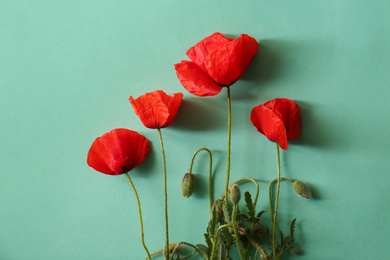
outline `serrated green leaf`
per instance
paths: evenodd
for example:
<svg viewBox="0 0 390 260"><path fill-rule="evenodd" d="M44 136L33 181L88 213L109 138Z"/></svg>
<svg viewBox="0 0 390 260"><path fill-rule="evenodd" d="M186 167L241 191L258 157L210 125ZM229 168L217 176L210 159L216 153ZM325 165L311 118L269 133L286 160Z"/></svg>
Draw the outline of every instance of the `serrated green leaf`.
<svg viewBox="0 0 390 260"><path fill-rule="evenodd" d="M213 247L212 246L212 244L209 234L205 233L204 236L205 236L205 240L209 248Z"/></svg>
<svg viewBox="0 0 390 260"><path fill-rule="evenodd" d="M262 215L262 214L266 212L267 211L263 210L259 212L256 217L260 219Z"/></svg>
<svg viewBox="0 0 390 260"><path fill-rule="evenodd" d="M295 219L291 222L290 229L290 233L291 239L292 241L294 236L295 226L296 218L294 218Z"/></svg>
<svg viewBox="0 0 390 260"><path fill-rule="evenodd" d="M248 214L250 217L254 218L255 214L255 211L252 200L251 195L247 190L245 193L245 198L246 206L248 209Z"/></svg>

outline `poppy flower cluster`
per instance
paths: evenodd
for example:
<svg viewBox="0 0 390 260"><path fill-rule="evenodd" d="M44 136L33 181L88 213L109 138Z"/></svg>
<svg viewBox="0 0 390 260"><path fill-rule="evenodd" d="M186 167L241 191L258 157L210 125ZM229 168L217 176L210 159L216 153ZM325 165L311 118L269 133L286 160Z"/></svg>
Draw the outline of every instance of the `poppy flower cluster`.
<svg viewBox="0 0 390 260"><path fill-rule="evenodd" d="M257 51L258 47L257 41L253 38L245 34L236 39L227 38L220 33L214 33L201 41L187 51L187 55L192 61L181 61L181 63L175 64L176 73L182 85L191 93L198 96L213 96L218 94L224 86L229 86L236 82L241 77Z"/></svg>
<svg viewBox="0 0 390 260"><path fill-rule="evenodd" d="M300 108L296 102L283 98L278 98L258 106L252 109L250 120L260 133L264 134L271 141L277 142L282 149L286 150L288 147L288 140L294 140L300 138L302 125Z"/></svg>
<svg viewBox="0 0 390 260"><path fill-rule="evenodd" d="M250 178L242 178L228 187L230 174L231 116L230 86L240 79L258 50L258 44L255 39L245 34L240 35L237 39L228 38L217 32L205 38L189 49L186 53L191 61L184 60L175 65L176 74L184 88L196 96L213 96L219 94L222 88L226 87L228 95L228 133L227 168L225 193L221 200L217 200L213 207L211 178L213 170L212 163L212 153L206 148L201 148L195 153L191 162L190 171L184 177L182 183L182 196L189 198L194 191L196 186L195 176L191 171L195 155L201 150L208 150L210 157L209 193L210 199L210 209L214 216L222 219L226 215L224 210L228 211L228 195L233 206L231 227L234 231L237 248L241 259L243 255L248 257L250 246L242 248L246 253L242 254L240 243L241 238L253 233L254 229L247 233L239 233L240 224L235 221L235 210L240 201L241 194L238 182L250 180L257 185L257 194L250 214L254 214L257 201L258 189L257 180ZM288 148L288 141L298 139L301 135L302 129L301 112L298 104L287 98L276 98L252 109L250 119L259 132L263 134L270 140L277 143L278 169L278 178L271 182L269 188L272 225L272 253L262 252L262 259L281 255L275 236L276 232L277 208L279 197L279 185L281 180L292 181L295 192L305 198L310 198L311 194L307 185L301 182L286 178L280 178L280 164L279 147L285 150ZM95 139L88 152L87 159L87 164L97 171L110 175L126 175L133 189L137 199L140 218L141 232L141 240L150 260L157 253L150 254L145 244L140 203L138 195L128 173L137 166L144 161L150 150L149 141L142 135L129 129L117 128ZM169 127L173 122L177 114L183 98L183 93L175 93L171 96L166 94L162 89L141 95L137 98L130 96L129 101L135 113L146 128L157 129L160 139L163 161L164 184L165 222L165 245L163 250L157 251L163 254L165 259L173 259L181 244L169 244L168 226L167 181L166 160L161 132L161 128ZM213 235L207 238L211 240L209 247L203 246L193 246L199 254L203 253L213 260L215 253L224 250L228 256L231 245L227 246L220 242L223 236L223 232L218 236L219 226ZM276 180L278 184L274 209L272 205L271 186ZM245 194L245 201L252 196ZM254 228L257 223L250 223ZM203 252L202 248L208 249Z"/></svg>

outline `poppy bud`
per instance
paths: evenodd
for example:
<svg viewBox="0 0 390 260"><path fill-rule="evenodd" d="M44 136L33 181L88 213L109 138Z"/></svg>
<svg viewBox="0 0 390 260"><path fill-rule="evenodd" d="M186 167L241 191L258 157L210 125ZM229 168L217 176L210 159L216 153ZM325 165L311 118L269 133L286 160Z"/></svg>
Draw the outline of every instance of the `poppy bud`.
<svg viewBox="0 0 390 260"><path fill-rule="evenodd" d="M293 188L296 193L301 197L306 199L310 199L312 197L309 186L306 184L298 181L294 181L293 184Z"/></svg>
<svg viewBox="0 0 390 260"><path fill-rule="evenodd" d="M230 186L228 191L229 193L230 201L234 204L238 204L240 200L241 196L241 194L239 186L236 184Z"/></svg>
<svg viewBox="0 0 390 260"><path fill-rule="evenodd" d="M195 175L191 173L186 173L183 178L181 186L181 192L183 196L184 197L189 198L192 194L194 191L196 187L196 182Z"/></svg>
<svg viewBox="0 0 390 260"><path fill-rule="evenodd" d="M289 249L290 253L294 255L297 255L299 253L299 249L296 247L295 246L291 246Z"/></svg>
<svg viewBox="0 0 390 260"><path fill-rule="evenodd" d="M224 201L223 199L220 199L216 200L212 206L212 211L215 210L216 216L218 220L221 220L222 219L224 214L223 211L223 205Z"/></svg>
<svg viewBox="0 0 390 260"><path fill-rule="evenodd" d="M235 224L238 235L243 236L247 235L247 231L245 227L241 222L237 221L236 220Z"/></svg>
<svg viewBox="0 0 390 260"><path fill-rule="evenodd" d="M178 243L173 243L169 245L169 252L172 253L175 248L177 246L176 250L175 252L177 253L181 251L183 248L181 245L176 246L178 245L176 244ZM163 251L163 255L165 255L165 252L166 248L164 247Z"/></svg>

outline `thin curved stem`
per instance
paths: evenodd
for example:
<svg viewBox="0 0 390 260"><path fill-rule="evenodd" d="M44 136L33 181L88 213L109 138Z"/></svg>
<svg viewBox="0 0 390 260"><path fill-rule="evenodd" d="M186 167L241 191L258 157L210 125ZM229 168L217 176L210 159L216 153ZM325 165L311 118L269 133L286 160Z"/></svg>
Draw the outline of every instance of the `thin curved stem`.
<svg viewBox="0 0 390 260"><path fill-rule="evenodd" d="M272 186L275 182L279 180L280 181L288 181L293 183L294 181L293 179L282 177L279 178L276 178L271 181L269 185L269 196L270 204L270 208L271 212L270 210L271 215L272 227L274 224L273 208L272 204L272 193L271 195Z"/></svg>
<svg viewBox="0 0 390 260"><path fill-rule="evenodd" d="M235 204L233 205L232 218L232 224L234 232L237 245L237 247L239 254L241 260L243 260L244 259L242 255L240 244L240 242L238 238L238 235L235 223L235 218L236 220L235 216L237 204Z"/></svg>
<svg viewBox="0 0 390 260"><path fill-rule="evenodd" d="M226 87L227 91L228 111L228 135L227 154L227 173L226 177L225 194L225 195L227 199L229 181L230 177L230 167L231 147L231 101L230 90L230 86L228 86ZM226 207L228 207L228 201L226 198L225 203Z"/></svg>
<svg viewBox="0 0 390 260"><path fill-rule="evenodd" d="M254 209L256 206L259 194L259 186L257 182L257 181L252 178L250 178L246 177L248 178L243 178L236 181L232 184L232 185L236 184L240 182L249 181L253 182L256 186L256 192L254 204Z"/></svg>
<svg viewBox="0 0 390 260"><path fill-rule="evenodd" d="M276 258L277 245L276 240L276 227L277 215L279 198L280 186L280 179L281 181L280 172L280 160L279 145L280 144L276 143L277 157L277 163L278 163L277 167L278 171L277 184L277 190L275 202L275 206L272 224L273 234L273 246L272 244L273 252L273 256L275 260Z"/></svg>
<svg viewBox="0 0 390 260"><path fill-rule="evenodd" d="M210 209L212 206L212 200L213 202L212 193L212 154L210 150L206 148L202 147L204 148L199 148L193 155L190 166L189 171L189 173L192 173L192 169L194 161L195 158L198 153L203 150L208 152L210 160L209 169L209 199Z"/></svg>
<svg viewBox="0 0 390 260"><path fill-rule="evenodd" d="M148 249L147 248L145 244L144 238L143 223L141 210L141 206L138 194L132 181L131 180L131 179L127 172L126 174L127 178L129 181L130 185L131 185L136 197L137 201L139 214L140 220L141 233L141 237L142 243L144 248L147 253L149 259L151 260L151 256Z"/></svg>
<svg viewBox="0 0 390 260"><path fill-rule="evenodd" d="M211 256L210 260L214 260L214 257L216 245L216 240L218 236L221 229L227 227L232 227L232 225L230 224L226 224L219 226L216 231L214 236L213 245L212 249Z"/></svg>
<svg viewBox="0 0 390 260"><path fill-rule="evenodd" d="M247 178L243 178L236 181L231 184L232 185L239 183L239 182L250 181L256 184L256 191L255 202L254 204L256 205L259 193L259 187L258 183L254 179L246 177ZM225 194L223 194L222 199L225 199Z"/></svg>
<svg viewBox="0 0 390 260"><path fill-rule="evenodd" d="M159 136L161 149L162 153L163 162L164 180L164 189L165 215L165 231L166 235L165 248L165 259L169 260L169 241L168 214L168 207L167 188L167 179L166 164L166 160L165 153L164 149L162 136L160 128L157 128L158 134Z"/></svg>
<svg viewBox="0 0 390 260"><path fill-rule="evenodd" d="M187 242L182 241L178 243L177 243L175 247L172 252L172 256L173 255L175 254L178 247L182 244L187 245L195 249L195 251L191 254L183 258L183 260L186 259L190 258L192 256L198 251L197 247L192 244Z"/></svg>

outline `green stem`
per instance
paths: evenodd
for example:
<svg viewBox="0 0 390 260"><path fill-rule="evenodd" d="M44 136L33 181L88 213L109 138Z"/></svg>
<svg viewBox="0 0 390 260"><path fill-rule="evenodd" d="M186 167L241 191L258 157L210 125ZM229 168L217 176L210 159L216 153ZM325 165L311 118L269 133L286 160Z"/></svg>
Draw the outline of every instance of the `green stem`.
<svg viewBox="0 0 390 260"><path fill-rule="evenodd" d="M210 158L209 171L209 198L210 210L212 206L213 197L212 199L212 154L210 150L206 148L199 148L193 155L190 166L189 171L189 173L192 173L192 169L194 161L194 160L196 156L200 151L204 150L208 152Z"/></svg>
<svg viewBox="0 0 390 260"><path fill-rule="evenodd" d="M238 180L233 183L232 184L232 185L236 184L240 182L249 181L253 182L256 186L256 194L254 204L254 209L256 206L259 194L259 186L257 182L257 181L252 178L245 177L247 178L243 178Z"/></svg>
<svg viewBox="0 0 390 260"><path fill-rule="evenodd" d="M158 134L159 136L161 149L162 153L163 162L164 180L164 189L165 215L165 231L166 235L165 248L166 248L165 259L168 260L169 258L169 245L168 218L168 207L167 188L167 179L166 164L166 160L165 153L164 149L162 136L160 128L157 128Z"/></svg>
<svg viewBox="0 0 390 260"><path fill-rule="evenodd" d="M232 225L230 224L226 224L219 226L216 231L214 237L213 242L214 240L211 254L211 256L210 260L214 260L215 251L216 245L216 241L218 236L221 229L227 227L232 227Z"/></svg>
<svg viewBox="0 0 390 260"><path fill-rule="evenodd" d="M230 155L231 147L231 104L230 87L228 86L226 87L227 91L228 111L228 135L227 154L227 173L226 178L225 193L225 197L227 198L229 184L230 174L230 159L231 153ZM226 198L225 202L226 207L228 207L228 200Z"/></svg>
<svg viewBox="0 0 390 260"><path fill-rule="evenodd" d="M132 181L131 180L131 179L127 172L126 174L127 178L129 181L135 194L137 200L138 206L139 215L140 219L141 233L141 238L143 246L148 255L148 258L151 260L151 256L145 244L144 238L143 223L141 210L141 206L138 194Z"/></svg>
<svg viewBox="0 0 390 260"><path fill-rule="evenodd" d="M238 205L234 204L233 206L232 217L232 224L234 232L237 245L237 247L239 254L241 260L245 259L243 258L240 246L240 241L239 241L236 227L235 223L236 207Z"/></svg>
<svg viewBox="0 0 390 260"><path fill-rule="evenodd" d="M273 258L276 259L277 244L276 239L276 227L277 215L279 198L280 186L280 179L281 181L280 174L280 160L279 145L280 144L276 143L277 157L277 161L278 165L277 166L278 171L277 184L277 190L275 202L275 206L272 223L273 237L273 242L272 246L273 250ZM271 212L272 212L272 208L271 207ZM271 214L271 219L272 217L272 213ZM271 197L270 200L271 202Z"/></svg>
<svg viewBox="0 0 390 260"><path fill-rule="evenodd" d="M178 247L182 244L187 245L195 249L195 251L191 254L183 258L183 260L186 259L190 258L192 256L198 251L196 246L193 245L193 244L186 242L182 241L178 243L177 243L174 249L173 250L172 255L174 255L175 254Z"/></svg>

